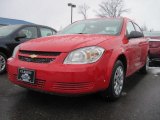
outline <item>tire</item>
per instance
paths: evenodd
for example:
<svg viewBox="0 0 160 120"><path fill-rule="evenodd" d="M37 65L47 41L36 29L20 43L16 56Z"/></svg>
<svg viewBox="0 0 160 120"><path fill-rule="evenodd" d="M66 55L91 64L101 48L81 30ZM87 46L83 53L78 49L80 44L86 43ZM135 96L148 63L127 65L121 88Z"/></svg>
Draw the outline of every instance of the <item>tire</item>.
<svg viewBox="0 0 160 120"><path fill-rule="evenodd" d="M7 58L5 54L1 52L0 53L0 74L4 73L6 70L7 62Z"/></svg>
<svg viewBox="0 0 160 120"><path fill-rule="evenodd" d="M147 72L149 68L149 57L147 56L145 65L138 71L143 74L147 74Z"/></svg>
<svg viewBox="0 0 160 120"><path fill-rule="evenodd" d="M120 98L123 88L125 77L125 72L123 63L119 60L117 61L116 62L114 66L111 78L109 86L102 94L102 95L104 98L108 98L109 100L114 101L118 99L119 98Z"/></svg>

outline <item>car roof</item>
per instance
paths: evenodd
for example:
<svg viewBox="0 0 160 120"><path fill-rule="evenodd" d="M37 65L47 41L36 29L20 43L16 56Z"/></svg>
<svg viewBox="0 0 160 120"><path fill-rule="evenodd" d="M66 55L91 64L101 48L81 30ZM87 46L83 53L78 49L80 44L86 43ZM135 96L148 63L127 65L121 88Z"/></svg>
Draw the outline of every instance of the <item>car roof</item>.
<svg viewBox="0 0 160 120"><path fill-rule="evenodd" d="M111 17L103 17L101 18L93 18L82 20L77 20L79 21L92 20L102 20L105 19L103 20L108 19L124 19L124 17L115 17L117 18ZM76 22L77 22L77 21L76 20Z"/></svg>
<svg viewBox="0 0 160 120"><path fill-rule="evenodd" d="M80 21L91 20L102 20L105 19L103 20L108 19L122 19L124 21L133 21L134 23L134 21L126 17L104 17L100 18L92 18L83 20L79 20L72 23L75 23Z"/></svg>
<svg viewBox="0 0 160 120"><path fill-rule="evenodd" d="M32 26L39 27L43 27L51 29L55 31L57 31L53 28L48 26L35 24L16 24L14 25L6 25L9 26L17 26L18 28L23 27Z"/></svg>

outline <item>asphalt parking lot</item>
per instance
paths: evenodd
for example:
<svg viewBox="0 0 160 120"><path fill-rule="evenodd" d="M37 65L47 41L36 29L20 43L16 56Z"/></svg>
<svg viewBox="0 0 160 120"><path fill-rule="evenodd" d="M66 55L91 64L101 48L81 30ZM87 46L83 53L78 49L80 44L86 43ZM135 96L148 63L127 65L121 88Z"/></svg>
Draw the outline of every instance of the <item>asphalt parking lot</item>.
<svg viewBox="0 0 160 120"><path fill-rule="evenodd" d="M25 89L12 84L8 80L6 74L0 76L0 120L160 120L160 63L153 63L149 69L148 75L142 75L139 73L134 74L132 77L127 78L124 91L122 97L118 101L114 102L109 102L106 98L106 100L103 99L97 94L75 97L65 97L46 94L34 92L30 92Z"/></svg>

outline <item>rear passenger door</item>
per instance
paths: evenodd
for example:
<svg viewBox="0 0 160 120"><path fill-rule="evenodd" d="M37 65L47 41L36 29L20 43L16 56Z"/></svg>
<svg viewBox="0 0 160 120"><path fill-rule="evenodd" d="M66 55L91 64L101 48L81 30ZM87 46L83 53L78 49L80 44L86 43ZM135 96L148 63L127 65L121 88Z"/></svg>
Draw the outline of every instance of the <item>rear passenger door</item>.
<svg viewBox="0 0 160 120"><path fill-rule="evenodd" d="M139 65L140 65L141 50L139 46L139 42L140 42L139 38L130 38L132 39L128 39L128 43L126 47L127 49L127 54L128 58L129 62L128 60L129 64L128 69L130 74L131 74L137 70ZM134 26L132 22L130 20L127 24L126 35L127 37L132 31L136 31Z"/></svg>
<svg viewBox="0 0 160 120"><path fill-rule="evenodd" d="M49 28L41 27L39 27L40 31L41 38L42 37L50 36L56 33L55 31Z"/></svg>

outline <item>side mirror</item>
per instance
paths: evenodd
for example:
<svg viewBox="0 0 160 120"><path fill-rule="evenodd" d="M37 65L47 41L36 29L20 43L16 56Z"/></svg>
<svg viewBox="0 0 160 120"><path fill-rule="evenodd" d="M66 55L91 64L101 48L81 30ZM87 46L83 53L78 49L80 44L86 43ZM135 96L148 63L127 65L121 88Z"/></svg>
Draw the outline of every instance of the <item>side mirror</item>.
<svg viewBox="0 0 160 120"><path fill-rule="evenodd" d="M16 41L20 41L20 39L28 37L25 35L27 34L25 34L21 32L20 33L19 32L15 38Z"/></svg>
<svg viewBox="0 0 160 120"><path fill-rule="evenodd" d="M137 38L144 37L143 33L137 31L133 31L126 37L129 39L133 38Z"/></svg>

